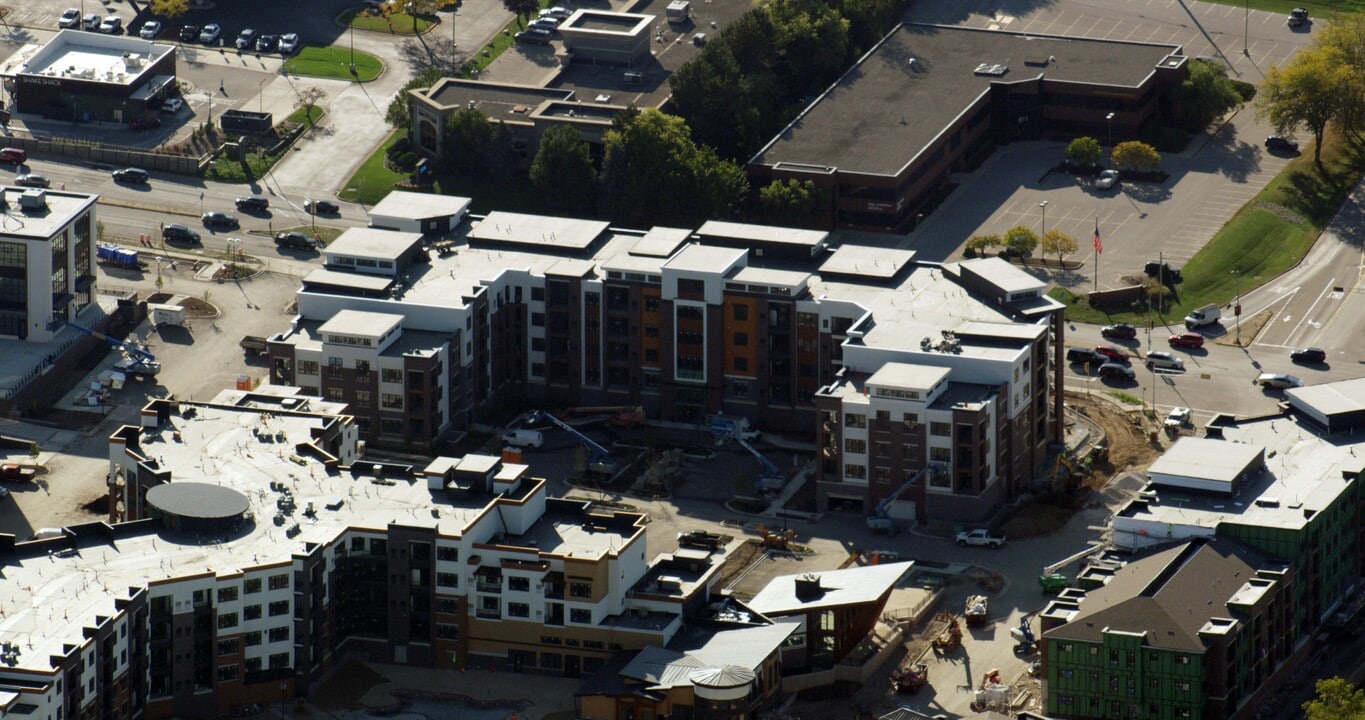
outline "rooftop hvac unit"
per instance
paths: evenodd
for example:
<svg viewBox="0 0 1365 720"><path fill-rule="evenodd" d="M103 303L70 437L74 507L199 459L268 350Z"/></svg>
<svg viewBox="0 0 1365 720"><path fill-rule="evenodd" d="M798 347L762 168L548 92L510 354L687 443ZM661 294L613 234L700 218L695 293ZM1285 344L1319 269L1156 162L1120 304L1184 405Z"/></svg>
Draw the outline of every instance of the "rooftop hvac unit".
<svg viewBox="0 0 1365 720"><path fill-rule="evenodd" d="M46 191L41 189L30 189L22 193L19 198L19 207L25 210L47 210Z"/></svg>

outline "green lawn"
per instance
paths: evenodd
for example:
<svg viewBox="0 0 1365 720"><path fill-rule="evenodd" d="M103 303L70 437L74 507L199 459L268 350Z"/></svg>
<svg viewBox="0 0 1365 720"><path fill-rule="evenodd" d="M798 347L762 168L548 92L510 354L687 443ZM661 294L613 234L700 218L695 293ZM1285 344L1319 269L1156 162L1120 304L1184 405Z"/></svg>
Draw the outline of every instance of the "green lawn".
<svg viewBox="0 0 1365 720"><path fill-rule="evenodd" d="M349 66L352 56L349 48L306 46L283 64L282 71L291 74L367 82L376 78L383 69L383 64L378 58L360 51L354 51L356 73L352 75Z"/></svg>
<svg viewBox="0 0 1365 720"><path fill-rule="evenodd" d="M285 120L285 122L297 124L306 124L310 125L315 124L319 119L325 115L325 110L319 106L315 105L310 108L303 106L296 108Z"/></svg>
<svg viewBox="0 0 1365 720"><path fill-rule="evenodd" d="M468 60L467 64L468 72L472 73L480 71L489 65L504 51L514 44L513 35L522 29L521 19L515 18L506 25L503 31L494 36L492 40Z"/></svg>
<svg viewBox="0 0 1365 720"><path fill-rule="evenodd" d="M1313 163L1312 148L1308 147L1247 204L1182 268L1183 281L1176 285L1175 303L1164 315L1156 314L1161 322L1178 321L1190 310L1206 304L1227 304L1240 292L1266 283L1300 261L1365 170L1365 143L1330 134L1324 141L1323 161L1328 173L1322 174ZM1067 317L1069 321L1096 324L1119 322L1143 323L1143 312L1105 312L1088 307L1083 298L1064 288L1053 288L1049 295L1067 304ZM1275 205L1291 212L1274 212Z"/></svg>
<svg viewBox="0 0 1365 720"><path fill-rule="evenodd" d="M407 131L399 129L393 132L365 161L356 171L339 194L340 199L367 205L374 205L392 190L395 182L403 179L404 174L391 171L384 166L385 154L388 148Z"/></svg>
<svg viewBox="0 0 1365 720"><path fill-rule="evenodd" d="M432 20L422 17L414 17L405 13L397 12L387 17L375 15L357 10L353 9L343 12L339 19L341 25L349 25L357 29L367 30L402 35L412 35L424 32L434 24Z"/></svg>
<svg viewBox="0 0 1365 720"><path fill-rule="evenodd" d="M1242 8L1248 5L1252 9L1287 14L1295 7L1304 7L1310 11L1310 17L1317 16L1328 16L1334 13L1352 13L1365 11L1365 0L1208 0L1212 2Z"/></svg>
<svg viewBox="0 0 1365 720"><path fill-rule="evenodd" d="M231 160L226 153L220 151L204 174L209 179L222 182L247 183L263 177L282 156L282 153L270 154L263 152L251 152L246 154L244 160ZM310 122L315 123L326 114L322 107L315 105L310 110L305 107L299 107L281 123L303 124Z"/></svg>

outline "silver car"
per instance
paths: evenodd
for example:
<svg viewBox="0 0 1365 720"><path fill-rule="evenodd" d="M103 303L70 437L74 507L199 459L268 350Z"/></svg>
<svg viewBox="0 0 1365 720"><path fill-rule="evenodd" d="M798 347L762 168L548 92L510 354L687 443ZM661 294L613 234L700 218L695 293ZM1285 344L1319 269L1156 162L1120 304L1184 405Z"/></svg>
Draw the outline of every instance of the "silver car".
<svg viewBox="0 0 1365 720"><path fill-rule="evenodd" d="M1160 351L1153 351L1148 353L1146 360L1146 365L1150 368L1183 371L1184 367L1183 359L1168 352Z"/></svg>

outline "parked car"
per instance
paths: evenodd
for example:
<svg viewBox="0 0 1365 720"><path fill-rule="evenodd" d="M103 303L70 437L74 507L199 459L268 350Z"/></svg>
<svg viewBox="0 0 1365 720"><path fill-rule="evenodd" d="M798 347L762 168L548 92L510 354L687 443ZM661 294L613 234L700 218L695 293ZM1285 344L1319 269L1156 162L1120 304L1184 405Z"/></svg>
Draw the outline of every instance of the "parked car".
<svg viewBox="0 0 1365 720"><path fill-rule="evenodd" d="M1319 364L1326 362L1326 354L1323 349L1314 347L1307 347L1293 350L1290 354L1291 360L1298 363Z"/></svg>
<svg viewBox="0 0 1365 720"><path fill-rule="evenodd" d="M138 168L122 168L112 172L112 177L114 181L122 183L139 184L147 184L149 181L149 175L145 170Z"/></svg>
<svg viewBox="0 0 1365 720"><path fill-rule="evenodd" d="M1125 339L1132 339L1136 337L1137 331L1135 327L1126 323L1120 323L1102 326L1101 335L1106 338Z"/></svg>
<svg viewBox="0 0 1365 720"><path fill-rule="evenodd" d="M163 240L168 241L172 241L185 242L193 244L198 244L202 241L199 233L183 225L173 223L165 225L162 231Z"/></svg>
<svg viewBox="0 0 1365 720"><path fill-rule="evenodd" d="M321 247L321 243L301 232L283 232L277 234L274 239L275 243L278 247L300 250L315 250Z"/></svg>
<svg viewBox="0 0 1365 720"><path fill-rule="evenodd" d="M537 28L530 28L517 33L513 38L518 42L536 44L548 44L551 40L551 33L545 30Z"/></svg>
<svg viewBox="0 0 1365 720"><path fill-rule="evenodd" d="M1093 365L1103 364L1105 358L1099 355L1089 348L1071 347L1067 349L1066 356L1067 361L1071 363L1089 363Z"/></svg>
<svg viewBox="0 0 1365 720"><path fill-rule="evenodd" d="M279 45L279 36L275 35L265 34L259 36L256 41L256 50L259 52L272 52L276 51Z"/></svg>
<svg viewBox="0 0 1365 720"><path fill-rule="evenodd" d="M51 184L50 180L42 175L34 174L22 174L17 176L14 181L16 185L27 187L49 188Z"/></svg>
<svg viewBox="0 0 1365 720"><path fill-rule="evenodd" d="M235 45L238 50L249 49L253 48L255 44L257 36L257 32L253 29L248 28L242 30L236 39Z"/></svg>
<svg viewBox="0 0 1365 720"><path fill-rule="evenodd" d="M160 112L167 114L175 114L185 106L183 99L176 97L170 98L162 102Z"/></svg>
<svg viewBox="0 0 1365 720"><path fill-rule="evenodd" d="M101 18L100 14L93 13L87 13L82 20L82 26L85 31L96 31L100 28Z"/></svg>
<svg viewBox="0 0 1365 720"><path fill-rule="evenodd" d="M314 214L339 214L340 210L339 205L333 202L324 200L313 200L309 199L304 204L305 211Z"/></svg>
<svg viewBox="0 0 1365 720"><path fill-rule="evenodd" d="M233 228L239 227L239 220L234 216L227 213L215 211L205 212L201 217L201 220L204 225L210 227L217 226L221 226Z"/></svg>
<svg viewBox="0 0 1365 720"><path fill-rule="evenodd" d="M1178 428L1183 427L1189 424L1192 413L1191 409L1187 407L1174 407L1168 414L1164 421L1164 425L1168 428Z"/></svg>
<svg viewBox="0 0 1365 720"><path fill-rule="evenodd" d="M144 39L155 39L160 35L163 29L162 22L155 20L150 20L142 24L139 30L139 36Z"/></svg>
<svg viewBox="0 0 1365 720"><path fill-rule="evenodd" d="M1095 184L1097 188L1107 190L1119 186L1119 171L1112 169L1106 169L1099 174Z"/></svg>
<svg viewBox="0 0 1365 720"><path fill-rule="evenodd" d="M281 36L278 48L278 52L282 55L287 55L291 54L297 50L299 42L299 36L295 33L288 33Z"/></svg>
<svg viewBox="0 0 1365 720"><path fill-rule="evenodd" d="M1306 24L1309 20L1309 12L1306 8L1300 7L1295 7L1290 13L1287 19L1287 25L1291 27L1298 27Z"/></svg>
<svg viewBox="0 0 1365 720"><path fill-rule="evenodd" d="M67 8L59 18L58 24L61 29L73 29L78 27L81 23L81 14L79 9L75 8Z"/></svg>
<svg viewBox="0 0 1365 720"><path fill-rule="evenodd" d="M0 163L20 165L27 163L27 151L21 148L5 147L0 150Z"/></svg>
<svg viewBox="0 0 1365 720"><path fill-rule="evenodd" d="M1271 135L1266 138L1265 143L1265 147L1269 150L1290 153L1297 153L1299 150L1299 144L1293 139L1277 135Z"/></svg>
<svg viewBox="0 0 1365 720"><path fill-rule="evenodd" d="M1100 366L1098 373L1101 378L1131 381L1135 379L1135 373L1133 369L1126 365L1114 362L1109 362Z"/></svg>
<svg viewBox="0 0 1365 720"><path fill-rule="evenodd" d="M99 32L106 34L121 34L123 29L121 17L116 16L107 16L101 22L99 28Z"/></svg>
<svg viewBox="0 0 1365 720"><path fill-rule="evenodd" d="M998 548L1004 545L1006 541L1005 536L997 536L984 529L974 529L974 530L958 532L955 538L956 543L960 546L984 546L992 548Z"/></svg>
<svg viewBox="0 0 1365 720"><path fill-rule="evenodd" d="M223 32L221 26L215 23L211 23L204 26L201 30L198 39L200 43L207 44L217 43L221 38Z"/></svg>
<svg viewBox="0 0 1365 720"><path fill-rule="evenodd" d="M1152 351L1148 353L1145 361L1148 367L1153 369L1184 370L1184 364L1183 359L1170 353L1162 351Z"/></svg>
<svg viewBox="0 0 1365 720"><path fill-rule="evenodd" d="M1127 353L1111 345L1103 344L1095 347L1094 352L1098 355L1102 356L1113 362L1120 363L1128 363L1129 357Z"/></svg>
<svg viewBox="0 0 1365 720"><path fill-rule="evenodd" d="M1184 333L1174 334L1169 337L1169 343L1172 347L1193 349L1202 348L1206 339L1200 333L1188 332Z"/></svg>
<svg viewBox="0 0 1365 720"><path fill-rule="evenodd" d="M258 212L267 210L269 207L269 202L268 198L257 195L240 197L235 200L235 204L238 210L245 211L254 211Z"/></svg>
<svg viewBox="0 0 1365 720"><path fill-rule="evenodd" d="M1289 374L1269 373L1263 373L1257 377L1256 383L1261 387L1279 389L1302 387L1302 381L1297 377Z"/></svg>
<svg viewBox="0 0 1365 720"><path fill-rule="evenodd" d="M541 17L529 23L528 27L534 29L544 30L552 33L558 30L560 21L552 17Z"/></svg>
<svg viewBox="0 0 1365 720"><path fill-rule="evenodd" d="M196 25L183 25L179 31L178 38L181 42L195 42L199 37L201 30L200 26Z"/></svg>
<svg viewBox="0 0 1365 720"><path fill-rule="evenodd" d="M538 17L550 17L561 21L567 19L572 15L572 11L562 6L554 6L540 11Z"/></svg>
<svg viewBox="0 0 1365 720"><path fill-rule="evenodd" d="M135 118L130 124L130 128L134 130L157 128L161 126L162 122L158 117L151 115L143 115Z"/></svg>

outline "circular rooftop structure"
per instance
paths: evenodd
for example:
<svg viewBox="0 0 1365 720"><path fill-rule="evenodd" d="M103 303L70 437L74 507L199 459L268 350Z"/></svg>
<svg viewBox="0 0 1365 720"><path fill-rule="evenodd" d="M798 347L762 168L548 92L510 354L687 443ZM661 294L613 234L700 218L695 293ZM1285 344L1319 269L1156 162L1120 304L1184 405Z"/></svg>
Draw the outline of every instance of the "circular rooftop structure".
<svg viewBox="0 0 1365 720"><path fill-rule="evenodd" d="M196 482L172 482L153 487L146 494L146 500L151 516L161 521L167 529L195 532L227 531L235 527L245 516L250 508L247 497L238 491L218 485Z"/></svg>
<svg viewBox="0 0 1365 720"><path fill-rule="evenodd" d="M748 696L756 680L756 674L748 668L733 665L717 668L700 668L691 672L688 677L698 698L714 702L723 702L739 700Z"/></svg>

